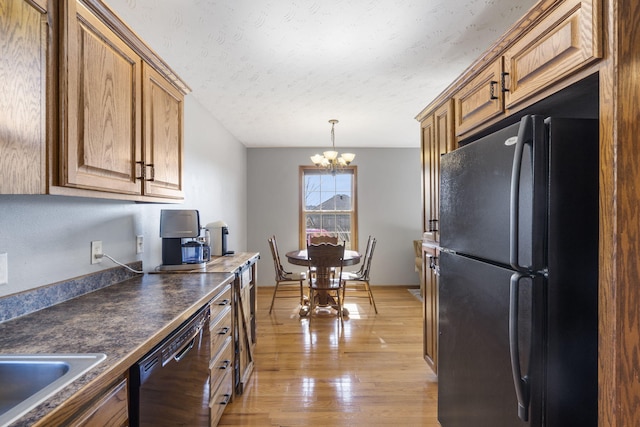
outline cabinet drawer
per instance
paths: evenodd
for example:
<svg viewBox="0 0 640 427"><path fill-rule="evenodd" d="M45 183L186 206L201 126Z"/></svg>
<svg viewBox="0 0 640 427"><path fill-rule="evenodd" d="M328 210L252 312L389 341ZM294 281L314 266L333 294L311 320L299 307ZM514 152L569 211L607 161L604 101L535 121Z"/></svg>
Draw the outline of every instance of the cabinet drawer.
<svg viewBox="0 0 640 427"><path fill-rule="evenodd" d="M217 426L218 423L227 405L232 400L232 374L231 370L227 370L223 377L222 381L217 389L212 389L211 398L209 402L211 426Z"/></svg>
<svg viewBox="0 0 640 427"><path fill-rule="evenodd" d="M232 325L231 308L227 307L217 319L212 319L212 322L210 326L210 340L211 356L214 357L218 354L223 346L226 339L231 336Z"/></svg>
<svg viewBox="0 0 640 427"><path fill-rule="evenodd" d="M223 289L210 303L211 320L218 318L221 313L228 308L231 307L232 301L231 289L231 285L226 285Z"/></svg>
<svg viewBox="0 0 640 427"><path fill-rule="evenodd" d="M210 390L215 390L220 384L225 376L229 372L233 372L233 347L231 344L232 340L229 336L226 341L222 350L211 361L209 366L210 372Z"/></svg>

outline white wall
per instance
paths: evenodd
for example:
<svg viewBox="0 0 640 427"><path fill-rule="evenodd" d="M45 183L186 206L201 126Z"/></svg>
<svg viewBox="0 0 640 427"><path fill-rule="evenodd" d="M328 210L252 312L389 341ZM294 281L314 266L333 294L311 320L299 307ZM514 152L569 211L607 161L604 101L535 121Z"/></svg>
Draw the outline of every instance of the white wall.
<svg viewBox="0 0 640 427"><path fill-rule="evenodd" d="M381 149L345 148L340 150L356 152L355 164L358 168L358 213L359 247L363 252L369 233L378 239L372 267L372 285L419 285L418 276L414 269L414 256L412 240L421 238L420 153L419 148ZM274 268L267 240L271 235L276 235L281 254L298 248L299 165L310 165L309 155L323 149L301 148L248 148L248 248L262 253L258 274L258 285L273 285ZM298 272L303 269L286 263L286 257L283 261L285 267Z"/></svg>
<svg viewBox="0 0 640 427"><path fill-rule="evenodd" d="M103 251L124 263L142 259L145 271L149 271L161 263L161 240L159 236L159 218L161 209L199 209L202 225L220 219L227 221L230 230L229 247L237 251L246 251L247 232L246 221L247 203L246 148L222 127L217 120L204 110L193 95L187 95L185 102L185 177L185 202L181 204L151 204L95 199L53 196L0 196L0 253L8 253L9 284L0 286L0 296L37 287L115 266L112 262L106 259L100 264L90 265L90 240L103 240ZM135 237L139 234L145 235L145 253L135 255Z"/></svg>

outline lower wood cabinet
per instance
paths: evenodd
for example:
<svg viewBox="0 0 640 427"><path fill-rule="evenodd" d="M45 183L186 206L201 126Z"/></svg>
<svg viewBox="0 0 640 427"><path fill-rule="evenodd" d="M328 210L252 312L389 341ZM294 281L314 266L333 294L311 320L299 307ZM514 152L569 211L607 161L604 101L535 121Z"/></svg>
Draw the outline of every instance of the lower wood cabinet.
<svg viewBox="0 0 640 427"><path fill-rule="evenodd" d="M213 427L217 425L228 403L232 400L233 392L233 372L229 371L226 371L220 385L216 390L212 390L209 404L211 416L211 426Z"/></svg>
<svg viewBox="0 0 640 427"><path fill-rule="evenodd" d="M210 426L216 426L228 402L230 402L233 395L234 349L233 341L232 288L228 284L210 303L210 310L211 314L209 326L210 340L209 388ZM226 399L220 397L228 394ZM221 405L221 401L226 402Z"/></svg>
<svg viewBox="0 0 640 427"><path fill-rule="evenodd" d="M244 387L253 371L254 363L254 353L256 342L256 313L257 309L256 290L256 265L255 260L248 263L236 271L236 279L234 283L234 290L235 299L234 303L235 311L234 327L235 329L234 338L236 341L236 362L235 394L242 394L244 391Z"/></svg>
<svg viewBox="0 0 640 427"><path fill-rule="evenodd" d="M438 261L438 251L437 246L428 244L423 244L423 267L422 272L425 285L425 291L423 297L423 315L424 327L423 331L424 335L423 343L424 347L424 358L433 371L437 374L439 325L439 284Z"/></svg>
<svg viewBox="0 0 640 427"><path fill-rule="evenodd" d="M85 426L88 427L94 426L111 427L120 427L129 425L128 414L128 394L127 379L124 378L112 387L108 388L105 392L98 396L97 400L77 418L67 425L77 427Z"/></svg>

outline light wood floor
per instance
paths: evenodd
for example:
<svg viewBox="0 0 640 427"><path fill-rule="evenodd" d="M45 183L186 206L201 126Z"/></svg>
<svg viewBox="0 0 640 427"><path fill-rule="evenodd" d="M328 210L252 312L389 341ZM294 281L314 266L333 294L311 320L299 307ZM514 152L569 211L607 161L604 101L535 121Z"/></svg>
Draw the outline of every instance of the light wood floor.
<svg viewBox="0 0 640 427"><path fill-rule="evenodd" d="M422 357L422 307L420 301L408 292L407 287L374 287L373 291L379 314L375 314L367 299L347 297L346 303L351 315L345 319L343 328L338 327L339 322L335 316L318 316L311 319L298 317L296 299L277 299L272 314L268 313L273 287L258 287L257 341L255 370L243 394L227 407L219 425L250 426L412 426L439 427L436 417L437 379Z"/></svg>

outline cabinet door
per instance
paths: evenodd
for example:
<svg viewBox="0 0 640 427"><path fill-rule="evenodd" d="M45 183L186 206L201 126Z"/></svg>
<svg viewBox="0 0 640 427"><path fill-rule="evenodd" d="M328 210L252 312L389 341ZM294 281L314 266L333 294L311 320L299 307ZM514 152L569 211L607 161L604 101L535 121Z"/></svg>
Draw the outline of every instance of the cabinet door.
<svg viewBox="0 0 640 427"><path fill-rule="evenodd" d="M40 194L46 192L46 115L49 110L47 106L47 60L50 55L51 35L47 20L46 0L40 1L41 6L24 0L3 0L0 4L0 194Z"/></svg>
<svg viewBox="0 0 640 427"><path fill-rule="evenodd" d="M424 204L423 225L424 237L432 241L439 241L438 225L439 219L439 197L440 175L440 159L441 155L455 149L453 119L453 102L449 101L440 107L422 122L422 128L423 132L422 139L423 173L423 198Z"/></svg>
<svg viewBox="0 0 640 427"><path fill-rule="evenodd" d="M502 58L499 58L477 74L458 91L454 96L455 106L455 123L456 129L455 134L459 137L463 137L476 127L491 119L501 116L504 112L504 99L500 84L502 76Z"/></svg>
<svg viewBox="0 0 640 427"><path fill-rule="evenodd" d="M236 356L235 365L236 369L235 390L236 395L243 394L245 385L246 385L253 371L254 365L254 352L256 344L256 271L256 262L252 260L250 265L242 267L240 271L238 271L235 283L235 305L234 303L235 314L234 329L235 327L234 337L236 341Z"/></svg>
<svg viewBox="0 0 640 427"><path fill-rule="evenodd" d="M505 98L506 108L510 108L601 57L601 26L598 0L589 0L579 1L573 0L564 2L504 53L504 65L507 78Z"/></svg>
<svg viewBox="0 0 640 427"><path fill-rule="evenodd" d="M184 96L160 74L150 66L145 63L143 67L143 73L144 85L143 89L145 122L144 133L144 194L148 196L154 196L183 199L183 104Z"/></svg>
<svg viewBox="0 0 640 427"><path fill-rule="evenodd" d="M107 426L119 427L128 425L128 388L126 379L123 379L111 388L107 390L86 410L75 420L68 424L74 427Z"/></svg>
<svg viewBox="0 0 640 427"><path fill-rule="evenodd" d="M437 374L438 326L439 328L438 315L438 286L439 282L438 271L438 263L437 250L433 247L423 249L423 273L425 285L425 292L423 296L423 304L424 338L423 342L424 350L424 358L433 371Z"/></svg>
<svg viewBox="0 0 640 427"><path fill-rule="evenodd" d="M141 58L112 31L79 2L68 1L65 20L66 64L62 93L66 93L66 103L63 124L63 133L61 180L62 185L74 187L130 194L141 194L141 185L137 179L137 161L141 161L141 133L140 129L141 99Z"/></svg>
<svg viewBox="0 0 640 427"><path fill-rule="evenodd" d="M431 183L432 179L432 152L436 149L436 145L434 141L434 120L433 115L429 115L421 122L422 134L421 138L422 172L422 190L423 212L423 233L429 233L429 239L434 241L434 236L431 235L431 231L430 222L434 217L435 212L432 211L432 187Z"/></svg>

